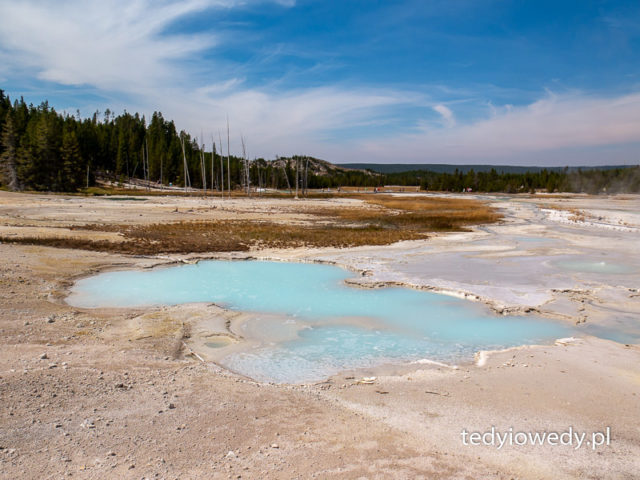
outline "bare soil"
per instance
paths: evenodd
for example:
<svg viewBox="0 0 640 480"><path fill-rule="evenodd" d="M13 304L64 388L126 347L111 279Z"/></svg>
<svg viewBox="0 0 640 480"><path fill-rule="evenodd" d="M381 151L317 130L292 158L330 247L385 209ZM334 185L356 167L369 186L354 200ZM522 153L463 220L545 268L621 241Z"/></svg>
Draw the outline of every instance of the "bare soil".
<svg viewBox="0 0 640 480"><path fill-rule="evenodd" d="M143 268L182 258L136 257L114 253L2 242L0 252L0 479L54 478L348 478L502 479L521 478L634 478L640 468L640 434L637 417L640 394L640 348L590 338L568 345L530 347L491 354L485 366L468 365L457 369L423 364L408 371L390 371L368 383L347 373L318 384L296 386L261 384L232 374L189 353L190 315L167 315L126 309L86 310L71 308L63 302L66 289L76 278L109 268ZM154 197L153 201L113 201L108 199L0 193L0 231L3 235L51 237L54 232L71 239L89 239L96 231L74 228L78 225L128 225L134 228L162 223L264 219L291 226L308 221L300 202L234 199L213 205L191 198ZM461 429L486 429L494 425L504 429L561 430L569 426L591 432L610 425L614 435L612 445L595 451L556 447L496 449L464 446L460 440ZM306 200L305 209L324 209L328 200L345 209L362 207L359 199ZM121 236L107 228L101 231L113 244Z"/></svg>

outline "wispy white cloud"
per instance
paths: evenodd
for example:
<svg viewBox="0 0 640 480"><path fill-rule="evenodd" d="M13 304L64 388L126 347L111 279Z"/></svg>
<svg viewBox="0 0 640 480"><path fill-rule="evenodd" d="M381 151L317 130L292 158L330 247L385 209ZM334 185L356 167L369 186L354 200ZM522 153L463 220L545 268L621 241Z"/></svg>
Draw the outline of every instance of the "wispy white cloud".
<svg viewBox="0 0 640 480"><path fill-rule="evenodd" d="M325 133L373 121L383 108L416 102L416 95L382 89L370 90L334 86L278 91L267 85L257 88L247 87L243 77L226 78L212 59L204 66L198 60L200 54L217 46L221 39L209 34L187 35L166 34L166 30L179 19L208 9L241 8L251 3L266 3L268 0L198 0L153 2L149 0L86 2L81 0L53 3L30 0L18 3L0 0L0 51L7 60L5 67L32 69L39 78L65 85L89 85L112 100L110 105L84 105L88 108L139 111L148 115L154 110L161 110L167 118L175 119L178 126L198 135L201 130L211 132L224 125L228 115L236 132L242 131L253 144L256 154L268 156L278 153L309 151L320 146ZM286 7L295 6L295 1L269 0ZM73 111L78 105L66 105L66 109ZM120 93L121 103L113 103ZM205 76L202 68L208 68ZM204 77L208 83L200 83Z"/></svg>
<svg viewBox="0 0 640 480"><path fill-rule="evenodd" d="M450 108L442 104L438 104L433 106L433 110L440 114L442 118L442 122L444 126L451 128L455 125L455 119L453 113Z"/></svg>
<svg viewBox="0 0 640 480"><path fill-rule="evenodd" d="M636 147L617 153L615 158L608 158L600 150L585 153L585 149L603 148L640 143L640 92L614 97L597 97L577 94L561 95L548 92L544 97L526 106L514 107L510 105L494 110L490 117L479 121L446 129L433 129L413 135L404 135L389 147L389 142L365 141L353 148L357 150L366 150L370 156L378 161L400 157L413 161L463 161L490 160L503 162L523 160L545 162L564 159L570 163L581 158L587 160L599 158L602 164L612 161L640 161L640 149Z"/></svg>
<svg viewBox="0 0 640 480"><path fill-rule="evenodd" d="M192 132L209 132L225 125L227 113L236 137L242 131L254 155L270 157L305 152L320 155L326 152L325 145L335 140L336 132L368 124L375 120L385 123L385 109L403 104L407 105L422 101L419 95L389 90L367 90L342 87L323 87L291 91L284 93L269 93L256 89L240 89L219 95L214 86L212 94L209 88L180 95L170 95L165 98L148 98L147 103L162 102L162 110L168 118L180 118L180 124ZM232 137L232 150L234 141Z"/></svg>
<svg viewBox="0 0 640 480"><path fill-rule="evenodd" d="M235 8L268 1L290 8L296 2L285 0L197 0L177 1L125 0L48 2L36 0L12 1L0 0L0 78L15 78L15 70L63 85L81 85L111 99L110 105L85 105L90 108L151 112L158 109L192 133L213 132L224 125L228 114L235 132L243 132L254 155L271 157L276 154L307 153L338 161L499 161L504 163L520 159L565 159L569 149L610 148L640 143L640 93L611 97L549 92L527 106L496 105L481 98L477 91L464 94L441 85L422 93L383 87L373 89L337 83L321 87L285 90L276 82L269 85L249 86L242 74L227 75L216 61L200 62L201 54L225 46L225 35L168 33L177 20L209 10ZM376 125L376 135L401 114L403 108L417 106L435 111L440 117L440 123L415 120L411 133L399 133L390 127L383 138L371 138L371 133L349 138L339 132ZM487 115L472 122L465 119L460 99L475 97ZM618 154L638 157L638 146L618 149ZM65 105L71 112L79 105ZM609 163L609 158L601 157L600 163Z"/></svg>
<svg viewBox="0 0 640 480"><path fill-rule="evenodd" d="M32 0L18 2L2 0L0 4L0 47L5 60L4 68L31 68L40 79L67 85L91 85L100 89L131 92L177 83L188 76L188 72L180 71L180 62L192 58L198 53L211 48L217 44L217 37L209 33L193 34L166 34L167 28L183 17L210 9L231 8L254 1L214 0L159 1L143 0L109 0L97 2L78 0L51 2Z"/></svg>

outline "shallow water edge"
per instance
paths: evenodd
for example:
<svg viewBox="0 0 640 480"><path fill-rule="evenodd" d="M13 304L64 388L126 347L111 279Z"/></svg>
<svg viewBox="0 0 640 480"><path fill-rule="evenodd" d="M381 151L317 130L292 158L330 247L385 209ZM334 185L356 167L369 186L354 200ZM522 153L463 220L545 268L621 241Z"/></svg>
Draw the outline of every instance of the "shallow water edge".
<svg viewBox="0 0 640 480"><path fill-rule="evenodd" d="M240 310L247 314L243 321L228 322L227 332L202 331L202 336L210 340L201 342L199 347L216 353L205 356L215 357L226 367L259 380L298 383L323 378L347 369L376 367L382 364L397 365L428 358L437 362L472 358L476 350L508 347L523 343L547 343L554 339L553 335L566 336L567 326L544 320L507 319L487 313L458 300L467 296L454 291L455 300L447 301L427 288L413 289L397 288L398 283L364 285L349 276L344 268L312 269L294 266L303 263L330 263L315 262L278 262L263 262L237 267L228 262L202 264L201 268L187 266L165 276L163 269L127 269L130 274L118 275L122 270L112 275L119 283L132 276L137 281L129 286L115 285L116 290L121 287L120 303L131 301L131 289L141 288L142 272L156 271L152 276L161 287L179 275L185 284L193 280L193 274L205 275L206 284L195 285L206 290L194 293L189 288L169 301L155 290L140 290L133 301L139 306L164 303L181 304L210 300L198 296L206 293L212 275L227 267L225 281L230 281L231 307L220 311L239 316ZM308 295L302 303L306 311L300 311L300 302L287 300L270 284L249 277L232 279L239 269L245 273L286 272L303 273L302 277L316 276L326 301L318 301L315 290L296 289L300 281L283 279L285 290L294 291L300 297ZM108 307L110 303L92 304L82 303L72 288L68 303L81 307ZM224 340L225 348L210 348L211 338ZM367 293L362 289L352 290L353 286L381 289L377 295ZM379 314L385 319L382 323L370 322ZM172 295L178 286L168 285ZM247 286L250 281L258 282L254 287ZM362 312L366 319L360 320L358 312ZM212 306L225 307L216 301ZM245 255L241 260L255 259ZM114 280L103 276L103 282ZM274 365L270 371L263 365ZM164 263L154 267L172 266ZM417 290L428 290L422 295Z"/></svg>

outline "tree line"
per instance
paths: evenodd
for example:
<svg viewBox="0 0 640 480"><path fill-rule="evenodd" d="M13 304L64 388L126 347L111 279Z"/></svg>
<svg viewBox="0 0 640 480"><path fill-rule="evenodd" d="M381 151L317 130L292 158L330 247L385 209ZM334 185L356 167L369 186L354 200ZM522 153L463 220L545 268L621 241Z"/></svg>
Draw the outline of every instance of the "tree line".
<svg viewBox="0 0 640 480"><path fill-rule="evenodd" d="M116 115L108 109L102 114L96 112L89 118L57 112L46 101L37 106L27 104L22 98L13 102L0 89L0 150L1 168L0 183L13 190L72 191L93 185L97 177L123 183L135 178L146 180L150 183L198 188L222 188L223 172L225 188L246 184L247 159L223 152L221 146L223 135L209 140L194 138L184 131L178 131L174 122L165 120L161 112L154 112L149 122L144 116L127 112ZM257 171L253 176L258 180ZM261 172L261 178L267 173Z"/></svg>
<svg viewBox="0 0 640 480"><path fill-rule="evenodd" d="M623 168L572 170L565 168L561 170L553 170L543 169L536 172L514 173L505 173L494 170L477 172L472 169L465 172L456 169L453 173L419 170L382 174L371 171L329 169L328 175L310 175L308 182L310 188L336 188L342 186L381 188L387 185L406 187L418 187L422 190L457 192L468 191L494 193L531 193L537 191L599 194L604 193L640 193L640 166L631 166Z"/></svg>
<svg viewBox="0 0 640 480"><path fill-rule="evenodd" d="M424 170L384 174L368 171L347 169L324 163L321 171L315 168L318 160L301 156L271 160L246 158L244 139L242 156L230 155L228 129L209 139L191 137L185 130L178 131L174 121L166 120L160 112L154 112L149 121L143 116L126 112L116 115L108 109L103 114L96 112L89 118L57 112L46 101L37 106L27 105L23 98L13 101L0 89L0 185L11 190L31 190L72 192L94 185L97 178L123 184L135 178L144 180L150 184L221 190L248 188L292 189L298 184L302 190L336 188L343 186L380 187L386 185L419 186L423 189L455 192L470 189L474 191L519 193L538 190L593 193L640 192L640 167L568 171L545 170L525 173L473 172L440 173Z"/></svg>

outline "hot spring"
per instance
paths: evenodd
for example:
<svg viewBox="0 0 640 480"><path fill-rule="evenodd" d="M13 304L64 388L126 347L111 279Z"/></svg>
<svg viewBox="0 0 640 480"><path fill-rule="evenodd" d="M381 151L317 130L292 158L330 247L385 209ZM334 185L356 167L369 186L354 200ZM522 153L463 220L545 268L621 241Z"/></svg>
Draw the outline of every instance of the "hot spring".
<svg viewBox="0 0 640 480"><path fill-rule="evenodd" d="M252 313L253 331L265 330L265 339L243 350L234 349L219 362L227 368L260 381L295 383L319 380L344 370L373 367L389 363L400 364L423 359L445 362L470 361L476 351L497 349L526 344L548 343L557 338L569 336L574 332L570 326L537 317L498 316L482 304L440 294L398 287L368 289L351 286L344 282L354 274L334 265L256 261L212 261L153 269L106 272L80 280L75 284L67 301L70 305L86 308L163 306L202 302L216 303L228 309ZM281 331L276 340L267 331Z"/></svg>

